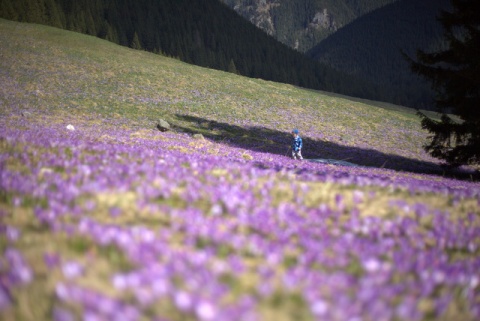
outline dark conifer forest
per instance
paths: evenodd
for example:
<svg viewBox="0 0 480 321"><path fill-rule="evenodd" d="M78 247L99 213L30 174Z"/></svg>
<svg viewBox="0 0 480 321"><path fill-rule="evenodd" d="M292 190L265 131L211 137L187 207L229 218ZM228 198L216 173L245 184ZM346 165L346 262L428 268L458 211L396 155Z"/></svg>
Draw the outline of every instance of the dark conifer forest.
<svg viewBox="0 0 480 321"><path fill-rule="evenodd" d="M339 29L360 17L376 9L380 8L398 0L262 0L220 0L245 18L283 43L304 53L315 46L328 36L334 33Z"/></svg>
<svg viewBox="0 0 480 321"><path fill-rule="evenodd" d="M414 56L416 49L421 49L429 52L437 50L445 45L441 35L442 31L441 25L437 20L441 10L449 10L450 0L402 0L393 3L359 18L320 43L306 54L311 57L338 70L352 75L371 83L382 84L381 99L400 105L426 109L434 109L434 93L429 83L412 73L407 62L403 57L402 51Z"/></svg>
<svg viewBox="0 0 480 321"><path fill-rule="evenodd" d="M280 43L245 20L224 4L217 0L76 0L0 0L0 17L17 21L43 24L100 37L118 44L177 58L185 62L205 67L237 73L244 76L291 84L307 88L330 91L353 96L374 99L378 93L373 87L323 65Z"/></svg>

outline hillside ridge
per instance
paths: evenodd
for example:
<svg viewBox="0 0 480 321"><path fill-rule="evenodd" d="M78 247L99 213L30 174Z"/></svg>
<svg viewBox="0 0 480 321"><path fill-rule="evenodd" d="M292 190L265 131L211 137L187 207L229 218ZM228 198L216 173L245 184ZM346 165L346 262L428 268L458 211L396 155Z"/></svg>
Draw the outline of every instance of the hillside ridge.
<svg viewBox="0 0 480 321"><path fill-rule="evenodd" d="M431 84L416 75L411 71L408 63L402 55L402 51L413 57L418 49L430 51L443 46L442 29L436 18L441 9L446 10L449 6L449 0L426 0L421 2L413 0L401 0L378 9L356 20L339 30L310 50L307 54L314 59L337 69L378 85L382 84L384 97L380 99L401 105L424 109L434 109L433 102L434 92L431 88Z"/></svg>
<svg viewBox="0 0 480 321"><path fill-rule="evenodd" d="M75 114L96 114L112 117L127 117L145 129L161 118L171 121L181 131L189 133L201 133L211 139L254 150L284 155L290 143L290 132L294 126L300 129L306 141L305 157L310 158L329 158L349 161L360 165L426 172L443 172L438 163L423 152L422 143L427 137L412 110L400 107L392 109L387 103L383 108L374 107L367 101L361 101L284 84L249 78L184 63L178 60L141 51L125 48L97 38L44 26L0 20L2 43L8 44L1 48L2 85L1 94L5 110L16 111L20 108Z"/></svg>
<svg viewBox="0 0 480 321"><path fill-rule="evenodd" d="M140 50L145 50L177 58L188 63L256 78L291 84L307 88L318 89L367 98L371 98L376 91L382 90L317 62L279 42L241 17L224 4L216 0L205 0L192 2L188 0L163 0L159 1L143 0L96 1L80 0L73 2L66 0L3 0L0 4L0 17L16 21L39 23L95 36L119 44Z"/></svg>
<svg viewBox="0 0 480 321"><path fill-rule="evenodd" d="M281 42L301 52L306 52L330 35L335 33L339 29L371 11L398 0L373 0L369 1L343 0L338 1L322 0L256 0L252 1L238 0L221 0L246 19L261 29Z"/></svg>

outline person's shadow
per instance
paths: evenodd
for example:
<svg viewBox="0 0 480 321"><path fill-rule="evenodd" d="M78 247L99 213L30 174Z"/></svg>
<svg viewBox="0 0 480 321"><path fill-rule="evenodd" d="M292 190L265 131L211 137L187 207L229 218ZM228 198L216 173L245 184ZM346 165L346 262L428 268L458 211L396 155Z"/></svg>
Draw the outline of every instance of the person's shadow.
<svg viewBox="0 0 480 321"><path fill-rule="evenodd" d="M393 170L446 176L459 179L480 180L480 173L458 169L451 169L436 163L407 158L399 155L386 154L376 150L341 145L334 143L316 140L303 136L300 132L303 142L302 154L305 159L330 159L352 163L361 166L392 169ZM176 114L179 123L189 123L183 126L177 124L172 126L175 130L193 134L200 134L209 139L233 146L258 152L269 153L291 157L290 147L293 139L291 133L276 130L262 127L251 127L247 128L188 115Z"/></svg>

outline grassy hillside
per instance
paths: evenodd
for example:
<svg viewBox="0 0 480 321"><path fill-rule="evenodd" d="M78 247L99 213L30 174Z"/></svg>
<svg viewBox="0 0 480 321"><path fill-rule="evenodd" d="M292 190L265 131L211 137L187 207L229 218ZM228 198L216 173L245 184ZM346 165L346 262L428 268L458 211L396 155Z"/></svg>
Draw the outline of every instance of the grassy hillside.
<svg viewBox="0 0 480 321"><path fill-rule="evenodd" d="M420 148L425 137L416 118L409 109L380 107L342 97L191 66L169 58L125 48L91 37L48 27L0 20L0 277L0 320L343 320L475 320L479 319L480 187L478 183L422 173L426 171L438 174L439 167ZM293 127L299 128L305 143L304 156L330 158L376 167L351 167L292 160L286 157ZM154 125L160 117L174 124L174 131L160 133Z"/></svg>
<svg viewBox="0 0 480 321"><path fill-rule="evenodd" d="M95 36L128 47L166 55L188 63L251 77L309 88L327 90L358 97L371 98L379 89L320 64L270 37L217 0L206 0L193 2L186 0L119 0L115 1L103 0L78 0L73 3L69 0L3 0L0 4L0 17L9 20L47 25Z"/></svg>
<svg viewBox="0 0 480 321"><path fill-rule="evenodd" d="M227 73L195 67L172 59L140 51L131 50L91 37L39 26L2 21L2 90L3 104L7 109L58 112L71 115L96 113L105 117L124 117L132 120L137 127L149 128L161 116L183 130L198 131L215 139L228 141L232 144L255 141L274 141L268 150L284 155L290 141L289 134L292 128L298 127L306 140L305 154L309 157L347 159L358 164L398 169L423 170L436 170L432 160L422 150L421 146L427 135L420 129L419 120L410 112L398 112L379 108L337 96L332 96L287 85L240 77Z"/></svg>

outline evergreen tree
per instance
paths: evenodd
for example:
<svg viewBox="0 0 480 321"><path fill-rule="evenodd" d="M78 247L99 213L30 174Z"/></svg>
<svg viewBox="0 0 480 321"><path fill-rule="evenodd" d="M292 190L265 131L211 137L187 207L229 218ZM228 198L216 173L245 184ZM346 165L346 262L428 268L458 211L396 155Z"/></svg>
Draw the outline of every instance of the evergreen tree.
<svg viewBox="0 0 480 321"><path fill-rule="evenodd" d="M231 59L228 66L228 72L232 73L237 74L237 70L234 62L233 59Z"/></svg>
<svg viewBox="0 0 480 321"><path fill-rule="evenodd" d="M45 3L45 8L46 14L48 17L48 21L49 25L59 28L64 28L66 25L65 18L63 14L59 9L59 7L57 3L56 4L54 0L46 0Z"/></svg>
<svg viewBox="0 0 480 321"><path fill-rule="evenodd" d="M143 48L142 47L137 32L135 32L133 38L131 46L131 48L139 50Z"/></svg>
<svg viewBox="0 0 480 321"><path fill-rule="evenodd" d="M448 44L448 48L437 52L429 53L419 50L417 54L417 62L407 57L413 71L429 80L437 93L435 103L442 115L441 120L437 121L428 117L422 113L418 113L422 120L422 127L432 134L425 148L432 156L443 160L454 167L463 164L480 164L480 32L480 0L451 0L453 8L452 12L442 11L439 18L444 30L444 36ZM446 114L451 113L456 115L461 119L457 122Z"/></svg>
<svg viewBox="0 0 480 321"><path fill-rule="evenodd" d="M28 1L23 3L25 13L26 13L24 22L43 23L44 13L44 12L42 8L43 3L40 3L40 1Z"/></svg>
<svg viewBox="0 0 480 321"><path fill-rule="evenodd" d="M9 19L16 21L20 20L19 17L21 14L18 9L14 8L13 4L9 1L0 1L0 9L1 17Z"/></svg>
<svg viewBox="0 0 480 321"><path fill-rule="evenodd" d="M105 39L114 43L119 43L118 35L116 31L111 25L107 23L107 32L105 38Z"/></svg>
<svg viewBox="0 0 480 321"><path fill-rule="evenodd" d="M85 31L81 31L87 34L96 36L97 34L97 30L96 25L94 19L90 10L90 8L88 8L85 12L85 21L86 29Z"/></svg>

